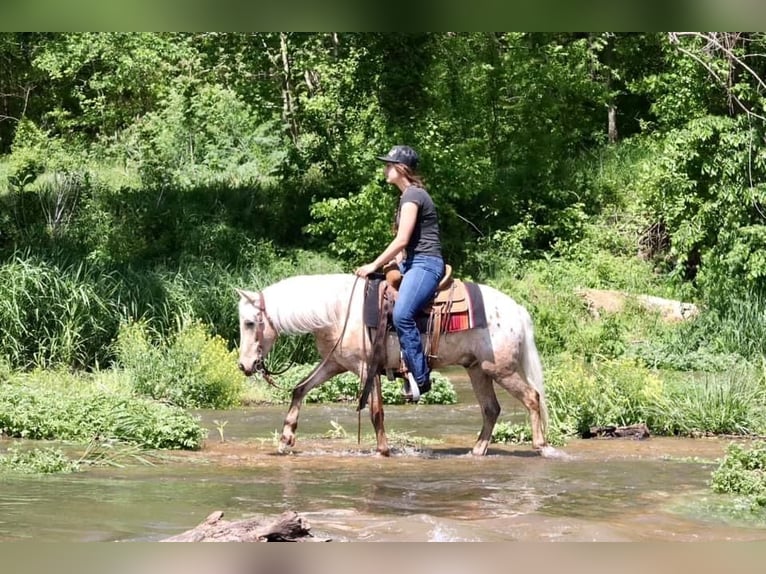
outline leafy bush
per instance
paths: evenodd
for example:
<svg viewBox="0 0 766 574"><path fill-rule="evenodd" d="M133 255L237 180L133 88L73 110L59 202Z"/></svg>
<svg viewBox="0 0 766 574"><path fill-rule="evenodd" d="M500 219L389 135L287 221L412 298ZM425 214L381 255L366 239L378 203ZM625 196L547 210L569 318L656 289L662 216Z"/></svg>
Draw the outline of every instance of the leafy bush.
<svg viewBox="0 0 766 574"><path fill-rule="evenodd" d="M766 287L766 259L763 254L766 243L766 232L760 207L766 199L763 183L766 167L763 155L757 152L757 136L746 115L731 117L704 115L688 122L682 127L667 132L663 138L657 140L657 149L639 166L636 187L648 212L666 227L670 240L669 261L674 273L686 279L694 278L701 291L710 302L722 300L751 291L763 291Z"/></svg>
<svg viewBox="0 0 766 574"><path fill-rule="evenodd" d="M766 443L758 441L748 449L740 444L733 443L728 446L726 454L719 466L712 474L711 487L716 492L740 495L751 501L752 508L761 508L766 506Z"/></svg>
<svg viewBox="0 0 766 574"><path fill-rule="evenodd" d="M342 402L355 401L359 394L359 377L353 373L347 372L331 378L321 385L311 390L307 395L305 401L309 403ZM290 402L294 388L299 384L314 370L315 364L298 364L292 366L284 373L274 378L278 388L272 388L271 393L274 401L282 403Z"/></svg>
<svg viewBox="0 0 766 574"><path fill-rule="evenodd" d="M0 469L12 472L27 474L71 473L79 470L79 464L75 461L70 460L59 448L51 447L29 449L18 446L11 446L4 455L0 455Z"/></svg>
<svg viewBox="0 0 766 574"><path fill-rule="evenodd" d="M49 440L63 440L87 442L95 437L138 445L144 448L199 449L206 434L200 427L197 419L179 408L132 396L123 374L99 372L89 376L76 377L68 373L49 371L14 376L10 381L0 384L0 433L12 437Z"/></svg>
<svg viewBox="0 0 766 574"><path fill-rule="evenodd" d="M432 388L429 392L421 396L418 404L457 404L457 396L454 387L449 379L437 371L431 371ZM402 391L402 380L389 381L386 377L382 377L382 391L384 404L402 404L406 401Z"/></svg>
<svg viewBox="0 0 766 574"><path fill-rule="evenodd" d="M202 325L194 322L183 325L170 342L153 343L150 338L146 323L126 323L121 327L116 344L118 361L132 379L135 392L185 408L228 408L238 403L243 387L243 378L237 367L236 352L228 350L225 342L218 336L211 337Z"/></svg>
<svg viewBox="0 0 766 574"><path fill-rule="evenodd" d="M346 372L332 378L309 392L305 399L307 403L340 402L357 401L360 393L360 381L358 376L350 372ZM294 365L279 377L277 383L280 387L272 391L272 395L277 402L289 402L293 390L314 368L313 364ZM457 397L452 383L444 376L433 370L432 375L432 390L420 398L420 404L453 404L457 402ZM405 400L402 394L402 381L398 379L394 381L390 381L382 375L382 392L384 404L403 404Z"/></svg>
<svg viewBox="0 0 766 574"><path fill-rule="evenodd" d="M261 123L252 107L233 91L220 86L202 83L194 86L174 86L162 102L159 110L148 114L129 132L124 145L139 165L139 171L145 184L154 188L168 187L190 189L198 186L222 183L232 187L270 185L274 183L279 169L286 156L277 131L272 123Z"/></svg>
<svg viewBox="0 0 766 574"><path fill-rule="evenodd" d="M392 237L392 226L394 219L396 197L390 190L381 190L379 183L373 182L363 187L359 193L348 197L326 199L312 205L311 214L315 221L305 228L308 233L317 236L330 238L329 250L343 261L356 263L373 259L379 254L381 247L387 244Z"/></svg>
<svg viewBox="0 0 766 574"><path fill-rule="evenodd" d="M45 164L47 137L32 121L25 119L19 122L14 136L13 151L9 159L8 173L7 177L10 188L21 190L33 182L45 169Z"/></svg>
<svg viewBox="0 0 766 574"><path fill-rule="evenodd" d="M531 427L527 424L513 423L502 421L495 424L491 437L491 442L496 443L529 443L532 439Z"/></svg>
<svg viewBox="0 0 766 574"><path fill-rule="evenodd" d="M656 405L662 400L665 391L663 382L656 374L634 361L623 359L616 360L594 361L590 364L563 355L557 364L551 366L546 373L546 392L551 420L563 436L586 435L591 427L612 425L623 426L644 422L653 430L656 419L653 414L657 412Z"/></svg>

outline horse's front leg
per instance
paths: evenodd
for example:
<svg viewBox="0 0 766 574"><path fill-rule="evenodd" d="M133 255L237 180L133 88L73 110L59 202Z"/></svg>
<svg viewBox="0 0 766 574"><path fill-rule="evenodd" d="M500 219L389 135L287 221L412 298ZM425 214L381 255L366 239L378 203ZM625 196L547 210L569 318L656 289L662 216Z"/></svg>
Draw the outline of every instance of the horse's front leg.
<svg viewBox="0 0 766 574"><path fill-rule="evenodd" d="M301 406L306 395L315 387L323 383L332 377L347 370L331 360L323 362L303 381L294 388L292 395L291 403L284 421L283 429L278 449L280 453L295 445L295 432L297 428L300 411Z"/></svg>
<svg viewBox="0 0 766 574"><path fill-rule="evenodd" d="M376 434L377 448L377 453L382 456L390 457L390 449L388 444L384 426L384 415L383 406L382 387L380 375L376 375L374 384L370 394L370 401L369 401L371 420Z"/></svg>

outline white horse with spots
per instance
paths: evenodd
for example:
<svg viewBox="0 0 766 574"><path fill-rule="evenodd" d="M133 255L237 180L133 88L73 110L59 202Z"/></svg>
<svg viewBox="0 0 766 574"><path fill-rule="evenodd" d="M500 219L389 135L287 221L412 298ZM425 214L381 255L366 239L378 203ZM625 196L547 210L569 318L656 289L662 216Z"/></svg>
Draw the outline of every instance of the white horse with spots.
<svg viewBox="0 0 766 574"><path fill-rule="evenodd" d="M280 441L280 450L293 446L301 405L307 393L333 376L350 371L366 380L369 356L373 347L363 320L364 281L349 274L292 276L258 291L239 290L240 348L239 368L247 375L264 371L264 360L277 337L282 334L310 333L314 335L318 350L323 359L318 368L301 384L294 389ZM434 369L450 365L460 365L466 368L483 417L482 429L472 451L474 455L485 455L501 409L495 393L494 383L506 390L526 407L530 417L533 448L544 456L555 456L558 452L546 442L547 413L541 363L534 340L532 322L528 312L508 296L489 286L480 285L488 326L441 335L437 358L431 362ZM389 455L389 449L383 424L382 396L379 383L369 397L371 417L376 434L378 454ZM387 368L398 369L400 355L396 333L388 333L386 341Z"/></svg>

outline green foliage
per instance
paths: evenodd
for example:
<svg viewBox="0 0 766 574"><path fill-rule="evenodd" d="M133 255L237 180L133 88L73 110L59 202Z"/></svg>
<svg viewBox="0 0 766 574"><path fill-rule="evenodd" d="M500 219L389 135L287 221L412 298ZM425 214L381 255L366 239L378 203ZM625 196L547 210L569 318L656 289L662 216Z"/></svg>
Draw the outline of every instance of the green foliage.
<svg viewBox="0 0 766 574"><path fill-rule="evenodd" d="M352 264L374 259L393 237L392 231L395 209L395 198L394 188L383 190L378 183L370 183L357 194L344 198L325 199L312 205L311 212L315 222L307 226L306 232L320 236L327 235L333 239L329 245L330 251L339 258Z"/></svg>
<svg viewBox="0 0 766 574"><path fill-rule="evenodd" d="M360 393L360 383L358 375L347 372L332 378L309 392L305 399L307 403L342 402L357 401ZM273 402L288 402L296 385L303 381L314 368L315 364L300 364L292 367L285 373L276 378L279 388L272 391ZM432 390L420 398L420 404L455 404L458 400L452 383L445 376L433 370L432 375ZM384 375L382 381L383 404L404 404L405 400L402 391L402 381L398 379L390 382Z"/></svg>
<svg viewBox="0 0 766 574"><path fill-rule="evenodd" d="M35 180L45 170L45 152L47 137L34 123L27 119L20 122L16 130L12 154L9 159L7 180L10 188L22 189Z"/></svg>
<svg viewBox="0 0 766 574"><path fill-rule="evenodd" d="M747 361L758 362L766 351L764 347L766 324L763 319L766 315L766 303L761 295L751 293L740 296L734 295L726 301L719 302L714 308L704 310L694 321L687 321L675 326L665 328L652 339L640 344L634 352L649 365L679 370L724 371Z"/></svg>
<svg viewBox="0 0 766 574"><path fill-rule="evenodd" d="M36 46L34 61L35 68L46 73L50 91L61 95L47 111L47 120L60 130L88 132L109 137L149 110L167 89L170 79L178 74L199 72L196 55L189 49L188 36L164 33L131 33L99 32L97 33L51 34Z"/></svg>
<svg viewBox="0 0 766 574"><path fill-rule="evenodd" d="M573 358L564 356L546 371L546 393L552 422L563 436L586 435L591 427L612 425L623 426L644 422L654 431L658 420L655 416L657 406L665 393L663 381L652 371L630 360L613 360L594 362L588 365Z"/></svg>
<svg viewBox="0 0 766 574"><path fill-rule="evenodd" d="M100 372L88 376L81 374L77 376L61 371L35 372L25 375L16 375L0 385L0 432L6 436L31 439L88 442L95 437L136 445L149 449L199 449L206 433L200 427L197 419L179 408L132 396L124 376Z"/></svg>
<svg viewBox="0 0 766 574"><path fill-rule="evenodd" d="M236 352L228 350L224 341L219 337L209 335L206 328L199 323L191 322L182 326L169 343L153 344L145 323L130 323L122 326L116 341L116 353L118 361L130 377L134 388L137 393L184 408L226 408L237 404L243 388L243 378L237 369Z"/></svg>
<svg viewBox="0 0 766 574"><path fill-rule="evenodd" d="M758 435L766 431L766 412L763 407L766 400L766 384L762 373L753 372L751 369L739 367L720 374L705 374L702 379L681 380L669 385L665 395L655 406L656 410L652 429L661 434L678 434L688 436L701 436L714 434L735 435Z"/></svg>
<svg viewBox="0 0 766 574"><path fill-rule="evenodd" d="M38 259L18 257L0 267L0 327L4 334L0 351L15 367L65 365L77 368L92 365L99 356L97 348L108 343L111 329L116 325L116 316L102 288L105 281L94 276L93 271L82 265L60 268Z"/></svg>
<svg viewBox="0 0 766 574"><path fill-rule="evenodd" d="M766 271L766 260L762 255L766 240L760 204L764 201L762 180L766 175L766 159L754 149L757 132L748 127L745 119L732 119L713 116L705 116L690 122L682 128L667 133L658 143L658 149L644 165L637 184L646 206L658 221L663 222L671 239L669 256L674 272L688 278L695 278L710 304L754 290L764 290Z"/></svg>
<svg viewBox="0 0 766 574"><path fill-rule="evenodd" d="M245 187L268 187L274 183L276 174L285 158L274 124L263 123L248 105L233 91L217 85L202 85L171 90L157 111L149 114L127 134L124 146L138 166L143 182L150 187L160 189L167 187L184 189L222 184L232 188Z"/></svg>
<svg viewBox="0 0 766 574"><path fill-rule="evenodd" d="M491 437L491 442L496 443L511 443L515 444L528 443L532 442L532 435L530 426L526 424L513 423L502 421L495 424Z"/></svg>
<svg viewBox="0 0 766 574"><path fill-rule="evenodd" d="M670 129L682 126L686 123L704 115L711 109L722 111L725 94L722 86L710 81L709 71L695 57L682 54L676 47L668 43L662 43L662 65L655 70L649 70L640 76L628 82L627 87L633 93L648 96L651 114L642 119L643 129ZM691 53L704 54L705 50L701 42L693 42L689 47Z"/></svg>
<svg viewBox="0 0 766 574"><path fill-rule="evenodd" d="M69 459L60 448L53 447L37 448L24 448L20 446L11 446L0 458L0 469L5 471L26 474L38 474L69 473L79 471L79 463Z"/></svg>
<svg viewBox="0 0 766 574"><path fill-rule="evenodd" d="M431 377L432 385L431 390L427 393L420 396L419 404L443 404L448 405L457 403L457 396L454 387L449 379L437 371L431 371ZM387 378L382 377L382 391L384 404L405 404L405 398L402 392L403 381L399 379L390 382Z"/></svg>
<svg viewBox="0 0 766 574"><path fill-rule="evenodd" d="M639 309L634 302L627 301L624 312L615 317L603 312L601 319L595 319L589 313L584 300L578 295L584 288L607 289L633 294L644 293L662 296L673 296L673 285L663 284L653 274L650 264L622 253L612 254L593 238L589 229L588 236L580 245L572 246L565 256L525 262L524 273L519 276L499 275L489 283L510 295L529 310L535 321L535 334L538 347L543 355L554 355L565 352L590 358L595 357L618 357L631 351L635 341L652 340L665 329L656 316Z"/></svg>
<svg viewBox="0 0 766 574"><path fill-rule="evenodd" d="M333 377L318 387L311 390L306 397L305 402L310 403L335 402L345 402L357 400L359 392L359 377L349 372ZM297 364L290 367L286 372L274 377L278 388L268 387L271 401L281 403L289 403L294 388L299 384L313 371L316 364L311 364ZM258 381L263 386L265 382Z"/></svg>
<svg viewBox="0 0 766 574"><path fill-rule="evenodd" d="M466 272L477 277L488 277L505 276L518 277L523 275L523 268L529 253L525 246L533 231L532 221L528 221L517 224L506 230L498 230L490 236L483 237L477 240L474 249L475 253L470 262L464 266Z"/></svg>
<svg viewBox="0 0 766 574"><path fill-rule="evenodd" d="M749 435L760 434L766 427L766 389L763 374L746 369L719 375L707 375L702 379L690 376L680 377L667 372L651 370L633 360L623 359L585 363L569 356L560 356L546 371L546 390L554 434L563 436L586 435L591 427L608 426L626 426L645 422L653 434L664 435L701 436L726 434Z"/></svg>
<svg viewBox="0 0 766 574"><path fill-rule="evenodd" d="M725 456L716 470L712 473L711 486L715 492L742 496L749 501L753 509L759 509L766 506L766 446L763 441L756 441L748 448L741 444L733 443L728 446Z"/></svg>

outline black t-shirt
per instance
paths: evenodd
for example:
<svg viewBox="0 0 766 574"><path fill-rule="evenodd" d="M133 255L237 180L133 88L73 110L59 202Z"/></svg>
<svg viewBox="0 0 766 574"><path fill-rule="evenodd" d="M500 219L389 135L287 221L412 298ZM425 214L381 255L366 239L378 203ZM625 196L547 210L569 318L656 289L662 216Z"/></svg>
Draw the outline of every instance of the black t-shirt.
<svg viewBox="0 0 766 574"><path fill-rule="evenodd" d="M418 207L418 213L415 226L406 249L408 258L415 254L433 255L441 257L441 246L437 212L434 203L426 190L416 186L408 186L400 197L399 206L396 217L396 223L398 228L401 208L407 202L415 203Z"/></svg>

